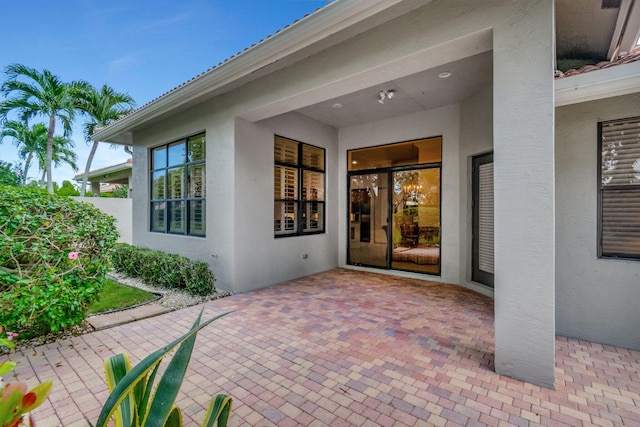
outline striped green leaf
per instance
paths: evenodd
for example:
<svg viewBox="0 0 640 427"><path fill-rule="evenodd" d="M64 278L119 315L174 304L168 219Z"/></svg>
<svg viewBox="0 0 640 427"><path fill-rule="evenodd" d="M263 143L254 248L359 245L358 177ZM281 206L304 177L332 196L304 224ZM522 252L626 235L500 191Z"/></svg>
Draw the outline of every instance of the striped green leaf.
<svg viewBox="0 0 640 427"><path fill-rule="evenodd" d="M232 398L227 395L219 394L213 398L209 405L202 424L202 427L226 427L232 405Z"/></svg>
<svg viewBox="0 0 640 427"><path fill-rule="evenodd" d="M134 389L140 381L144 381L151 370L157 369L157 365L161 362L163 358L177 347L182 345L186 341L193 337L195 339L196 334L203 328L207 326L214 321L228 314L224 313L216 316L201 324L200 321L204 308L204 306L192 327L187 333L165 346L152 353L131 369L117 384L107 399L103 408L99 415L96 427L106 427L109 420L114 414L118 407L130 394L134 393ZM167 375L174 376L171 372L172 367L170 364L163 377ZM165 400L164 405L171 407L173 401L168 402ZM176 366L180 367L183 362L176 362ZM150 424L147 426L143 421L142 425L146 427L152 426ZM174 379L167 384L175 384ZM151 384L147 384L146 389L150 389ZM145 413L144 417L146 420L147 416ZM165 416L164 421L168 418ZM193 347L189 351L189 355Z"/></svg>
<svg viewBox="0 0 640 427"><path fill-rule="evenodd" d="M183 426L182 415L180 409L174 406L171 410L167 419L163 426L164 427L181 427Z"/></svg>
<svg viewBox="0 0 640 427"><path fill-rule="evenodd" d="M113 392L117 385L126 375L131 369L130 357L126 354L119 354L110 357L104 360L105 376L107 380L107 384L110 392ZM115 413L116 427L129 427L138 425L134 420L135 414L135 395L130 393L123 399Z"/></svg>

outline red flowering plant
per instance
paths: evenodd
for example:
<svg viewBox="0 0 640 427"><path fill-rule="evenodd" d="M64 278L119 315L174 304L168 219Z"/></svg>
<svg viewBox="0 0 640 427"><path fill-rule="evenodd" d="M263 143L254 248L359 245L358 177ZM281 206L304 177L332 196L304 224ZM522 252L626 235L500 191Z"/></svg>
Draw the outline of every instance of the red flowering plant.
<svg viewBox="0 0 640 427"><path fill-rule="evenodd" d="M2 377L12 371L16 363L11 361L8 355L5 360L0 362L0 427L16 427L25 425L25 416L29 425L34 425L33 421L28 413L43 403L49 393L53 383L50 381L45 382L29 390L26 383L18 381L4 382ZM6 337L2 337L3 329L0 325L0 345L12 349L15 345L13 341L17 334L10 332L6 332Z"/></svg>

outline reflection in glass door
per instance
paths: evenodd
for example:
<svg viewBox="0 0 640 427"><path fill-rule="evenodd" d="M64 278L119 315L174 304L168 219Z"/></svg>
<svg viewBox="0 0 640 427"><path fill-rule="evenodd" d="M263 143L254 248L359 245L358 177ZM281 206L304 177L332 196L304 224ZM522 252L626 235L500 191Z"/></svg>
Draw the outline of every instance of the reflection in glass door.
<svg viewBox="0 0 640 427"><path fill-rule="evenodd" d="M349 214L349 256L348 263L353 264L387 268L388 259L388 205L389 193L388 182L388 173L378 173L376 174L354 175L350 177L349 186L350 209Z"/></svg>
<svg viewBox="0 0 640 427"><path fill-rule="evenodd" d="M348 256L347 262L351 264L432 274L440 274L441 256L440 238L441 234L441 189L442 137L434 137L358 149L348 150L349 204Z"/></svg>
<svg viewBox="0 0 640 427"><path fill-rule="evenodd" d="M440 274L440 167L406 170L392 173L393 190L392 232L392 249L391 268L396 269L435 274Z"/></svg>

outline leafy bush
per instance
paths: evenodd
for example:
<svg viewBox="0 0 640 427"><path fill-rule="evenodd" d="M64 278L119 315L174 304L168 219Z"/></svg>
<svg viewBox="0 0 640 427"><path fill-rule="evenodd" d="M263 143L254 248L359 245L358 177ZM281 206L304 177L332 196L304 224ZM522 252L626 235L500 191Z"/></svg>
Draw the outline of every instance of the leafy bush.
<svg viewBox="0 0 640 427"><path fill-rule="evenodd" d="M87 307L96 297L101 285L101 281L110 267L110 260L118 235L115 226L115 219L89 204L79 202L69 198L47 194L44 190L22 187L0 187L0 323L14 330L36 334L59 330L82 322L85 318Z"/></svg>
<svg viewBox="0 0 640 427"><path fill-rule="evenodd" d="M22 184L22 179L20 173L19 168L9 163L0 160L0 185L14 186L18 186Z"/></svg>
<svg viewBox="0 0 640 427"><path fill-rule="evenodd" d="M61 187L57 188L54 189L55 194L63 196L79 196L80 192L76 189L70 181L66 180L64 180Z"/></svg>
<svg viewBox="0 0 640 427"><path fill-rule="evenodd" d="M129 186L126 184L122 185L119 185L114 188L113 193L113 197L116 198L128 198L129 196Z"/></svg>
<svg viewBox="0 0 640 427"><path fill-rule="evenodd" d="M30 390L25 382L15 381L17 375L12 374L14 381L8 382L2 381L2 376L9 374L14 370L16 363L11 361L8 355L5 360L0 362L0 398L0 426L19 426L28 425L34 425L32 418L28 413L42 404L50 392L52 385L52 381L47 381L38 385ZM15 347L13 339L19 334L7 331L5 339L0 336L0 347L5 347L11 349ZM0 334L3 334L3 327L0 325ZM229 411L231 404L229 401Z"/></svg>
<svg viewBox="0 0 640 427"><path fill-rule="evenodd" d="M176 254L168 254L164 252L130 245L125 243L118 243L112 259L115 269L132 277L137 277L149 283L168 288L179 288L184 289L193 294L206 295L211 293L214 289L215 277L211 272L207 263L202 261L194 261Z"/></svg>

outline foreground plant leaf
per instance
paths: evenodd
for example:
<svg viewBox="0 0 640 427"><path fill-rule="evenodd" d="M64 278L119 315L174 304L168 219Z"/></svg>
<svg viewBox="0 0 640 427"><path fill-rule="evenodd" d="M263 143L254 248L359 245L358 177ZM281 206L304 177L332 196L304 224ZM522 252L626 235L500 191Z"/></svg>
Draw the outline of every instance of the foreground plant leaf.
<svg viewBox="0 0 640 427"><path fill-rule="evenodd" d="M209 405L202 424L202 427L226 426L230 413L232 405L232 398L226 395L220 394L213 398Z"/></svg>
<svg viewBox="0 0 640 427"><path fill-rule="evenodd" d="M147 427L156 426L181 425L182 419L180 412L173 405L185 375L195 342L197 333L212 322L230 313L224 313L199 324L204 310L204 306L192 327L186 334L152 353L134 367L127 366L128 357L120 355L109 358L105 363L108 381L115 384L98 418L96 427L105 427L116 411L120 412L120 407L124 413L116 416L116 423L121 422L127 427L140 425ZM172 359L160 381L151 402L147 402L157 369L163 358L178 346L178 350ZM130 402L135 402L132 409ZM150 379L146 376L151 372Z"/></svg>

